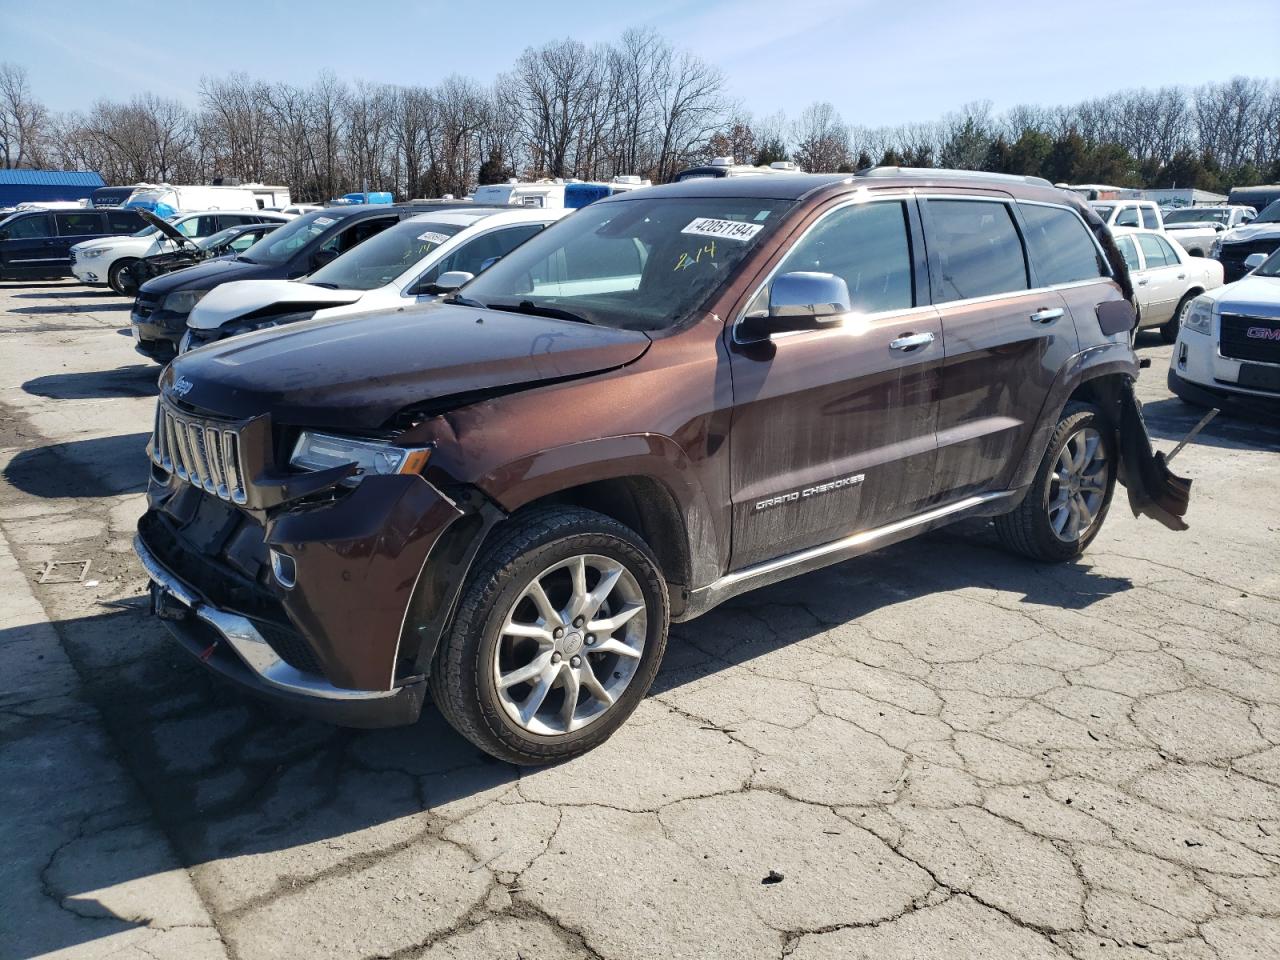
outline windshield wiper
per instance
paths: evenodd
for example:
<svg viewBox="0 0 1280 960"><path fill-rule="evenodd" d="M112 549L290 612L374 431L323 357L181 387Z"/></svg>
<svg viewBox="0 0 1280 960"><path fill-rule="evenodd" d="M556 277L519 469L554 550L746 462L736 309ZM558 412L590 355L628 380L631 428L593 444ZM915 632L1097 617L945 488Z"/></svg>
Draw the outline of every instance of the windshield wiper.
<svg viewBox="0 0 1280 960"><path fill-rule="evenodd" d="M311 280L307 280L308 285L312 285L328 289L338 289L338 284L327 282L322 282Z"/></svg>
<svg viewBox="0 0 1280 960"><path fill-rule="evenodd" d="M238 261L252 264L256 264L258 262L244 255L238 255L234 258Z"/></svg>
<svg viewBox="0 0 1280 960"><path fill-rule="evenodd" d="M486 305L474 299L462 296L458 294L444 298L442 302L453 305L459 305L478 308L485 309Z"/></svg>
<svg viewBox="0 0 1280 960"><path fill-rule="evenodd" d="M488 309L559 319L588 324L592 324L591 320L581 315L560 308L536 304L528 299L520 301L516 304L504 304L492 303L488 305Z"/></svg>

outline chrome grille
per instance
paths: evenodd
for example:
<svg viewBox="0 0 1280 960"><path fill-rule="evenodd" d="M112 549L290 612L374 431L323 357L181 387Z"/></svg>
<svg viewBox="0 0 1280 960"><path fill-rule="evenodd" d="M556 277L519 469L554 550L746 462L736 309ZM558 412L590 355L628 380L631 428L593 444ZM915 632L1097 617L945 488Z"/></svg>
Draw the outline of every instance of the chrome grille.
<svg viewBox="0 0 1280 960"><path fill-rule="evenodd" d="M240 455L239 435L234 428L195 419L176 413L161 402L157 407L156 421L151 444L151 460L159 467L219 498L237 504L243 504L247 501Z"/></svg>

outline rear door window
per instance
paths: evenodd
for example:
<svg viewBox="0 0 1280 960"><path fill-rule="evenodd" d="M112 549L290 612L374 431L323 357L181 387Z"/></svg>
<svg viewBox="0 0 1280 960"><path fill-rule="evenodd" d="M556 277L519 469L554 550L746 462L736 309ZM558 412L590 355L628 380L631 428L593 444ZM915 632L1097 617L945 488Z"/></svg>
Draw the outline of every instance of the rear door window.
<svg viewBox="0 0 1280 960"><path fill-rule="evenodd" d="M1135 237L1142 250L1145 261L1148 268L1155 268L1179 263L1177 258L1159 236L1140 234Z"/></svg>
<svg viewBox="0 0 1280 960"><path fill-rule="evenodd" d="M1119 227L1140 227L1138 208L1131 206L1121 208L1114 221L1113 225Z"/></svg>
<svg viewBox="0 0 1280 960"><path fill-rule="evenodd" d="M844 207L829 214L816 223L786 256L777 269L776 274L792 272L819 272L833 274L845 280L849 290L851 307L856 312L882 312L912 307L916 303L909 221L904 204L899 201L880 201ZM752 305L753 310L767 306L767 301Z"/></svg>
<svg viewBox="0 0 1280 960"><path fill-rule="evenodd" d="M1046 285L1064 284L1107 276L1108 271L1088 229L1076 214L1067 209L1020 202L1019 207L1025 224L1027 245L1040 283Z"/></svg>
<svg viewBox="0 0 1280 960"><path fill-rule="evenodd" d="M60 213L54 215L57 231L60 236L83 236L96 235L102 233L102 215L98 213Z"/></svg>
<svg viewBox="0 0 1280 960"><path fill-rule="evenodd" d="M1138 270L1142 268L1138 256L1136 247L1131 236L1115 237L1115 241L1130 271Z"/></svg>
<svg viewBox="0 0 1280 960"><path fill-rule="evenodd" d="M932 198L926 201L928 214L927 241L934 270L937 301L944 302L981 297L1028 289L1029 285L1026 258L1009 206L1005 202Z"/></svg>

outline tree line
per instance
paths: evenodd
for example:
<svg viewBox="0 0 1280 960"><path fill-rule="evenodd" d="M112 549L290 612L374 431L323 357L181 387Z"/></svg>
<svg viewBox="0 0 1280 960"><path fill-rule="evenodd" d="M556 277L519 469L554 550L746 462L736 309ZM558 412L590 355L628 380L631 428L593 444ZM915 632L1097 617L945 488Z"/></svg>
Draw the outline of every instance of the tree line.
<svg viewBox="0 0 1280 960"><path fill-rule="evenodd" d="M973 103L936 121L871 128L848 124L830 102L813 102L792 118L781 112L757 118L729 97L723 72L650 29L630 29L613 43L588 46L571 38L529 48L489 86L456 74L431 87L344 82L324 71L309 85L271 83L240 73L203 78L193 106L147 91L127 101L98 100L85 111L54 112L37 99L21 66L0 63L0 166L98 170L110 184L156 181L203 183L219 177L290 185L298 200L320 200L363 188L393 191L398 198L464 195L478 184L541 176L604 180L625 173L666 181L682 168L720 155L755 164L791 159L808 171L850 171L877 164L954 167L1044 176L1055 182L1096 182L1127 186L1193 186L1211 190L1280 180L1280 80L1241 77L1202 86L1133 90L1059 107L1024 105L996 114L989 103Z"/></svg>

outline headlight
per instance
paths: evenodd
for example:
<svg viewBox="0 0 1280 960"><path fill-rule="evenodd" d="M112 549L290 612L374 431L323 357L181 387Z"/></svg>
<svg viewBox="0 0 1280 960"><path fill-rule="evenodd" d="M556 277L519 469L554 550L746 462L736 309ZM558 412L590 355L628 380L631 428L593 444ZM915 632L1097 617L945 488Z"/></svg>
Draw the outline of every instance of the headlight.
<svg viewBox="0 0 1280 960"><path fill-rule="evenodd" d="M209 290L199 290L197 291L180 291L169 294L165 299L162 305L163 310L181 314L190 313L196 303L207 294Z"/></svg>
<svg viewBox="0 0 1280 960"><path fill-rule="evenodd" d="M1211 298L1201 296L1192 301L1182 322L1183 328L1188 330L1207 335L1211 332L1212 317L1214 302Z"/></svg>
<svg viewBox="0 0 1280 960"><path fill-rule="evenodd" d="M419 472L428 460L430 449L398 447L383 441L359 439L304 430L299 437L290 459L290 465L313 471L325 470L354 462L357 466L357 473L351 480L356 481L367 475L387 475Z"/></svg>
<svg viewBox="0 0 1280 960"><path fill-rule="evenodd" d="M91 249L83 252L77 252L77 257L81 257L85 259L92 259L100 257L106 250L100 249Z"/></svg>

